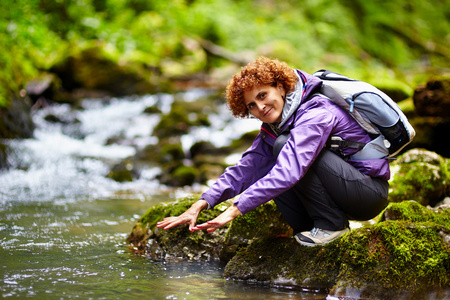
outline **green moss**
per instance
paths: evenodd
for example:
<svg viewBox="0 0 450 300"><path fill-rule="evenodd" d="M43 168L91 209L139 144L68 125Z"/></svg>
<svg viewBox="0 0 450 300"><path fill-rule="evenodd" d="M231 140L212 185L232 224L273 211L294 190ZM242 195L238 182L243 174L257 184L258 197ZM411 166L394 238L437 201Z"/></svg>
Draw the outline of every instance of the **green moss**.
<svg viewBox="0 0 450 300"><path fill-rule="evenodd" d="M166 217L176 216L180 215L188 209L194 202L198 200L198 197L189 197L174 202L157 204L146 212L135 226L126 240L142 255L146 255L153 258L162 258L171 257L195 259L210 259L219 257L219 252L223 236L228 228L228 224L210 234L205 231L201 231L189 232L187 224L176 227L169 230L165 230L156 228L156 223L162 220ZM197 222L198 225L214 218L220 214L222 210L205 210L200 213Z"/></svg>
<svg viewBox="0 0 450 300"><path fill-rule="evenodd" d="M196 168L189 166L185 166L183 165L176 168L171 175L171 180L173 183L173 185L179 186L192 185L195 181L199 174L198 170Z"/></svg>
<svg viewBox="0 0 450 300"><path fill-rule="evenodd" d="M450 253L448 247L443 243L439 233L444 227L431 223L417 224L401 221L386 221L372 226L367 229L362 229L347 235L340 240L339 245L343 250L339 260L341 265L345 265L346 271L340 273L340 280L351 282L356 287L360 287L364 283L372 283L388 289L414 289L419 282L423 286L448 284L449 280L446 271ZM353 242L357 239L357 243Z"/></svg>
<svg viewBox="0 0 450 300"><path fill-rule="evenodd" d="M423 149L413 149L400 156L397 161L391 164L392 176L390 186L389 201L394 202L398 202L412 199L417 201L424 205L434 205L448 195L449 185L450 179L448 171L448 164L447 160L433 152L427 151Z"/></svg>
<svg viewBox="0 0 450 300"><path fill-rule="evenodd" d="M427 208L415 201L404 201L397 203L390 203L381 216L378 221L379 223L388 220L397 220L413 222L431 222L442 225L446 227L450 228L450 209L441 209L433 210Z"/></svg>
<svg viewBox="0 0 450 300"><path fill-rule="evenodd" d="M283 236L292 236L292 230L286 222L273 201L267 202L267 204L260 206L244 215L238 217L233 221L229 231L228 232L226 238L227 243L232 244L247 244L249 241L265 237L282 235Z"/></svg>
<svg viewBox="0 0 450 300"><path fill-rule="evenodd" d="M189 133L190 128L194 126L209 126L208 113L216 111L213 107L214 101L205 101L205 99L201 99L194 102L186 101L178 97L172 105L171 110L168 114L162 116L160 121L154 130L153 135L162 138L169 136L180 136Z"/></svg>

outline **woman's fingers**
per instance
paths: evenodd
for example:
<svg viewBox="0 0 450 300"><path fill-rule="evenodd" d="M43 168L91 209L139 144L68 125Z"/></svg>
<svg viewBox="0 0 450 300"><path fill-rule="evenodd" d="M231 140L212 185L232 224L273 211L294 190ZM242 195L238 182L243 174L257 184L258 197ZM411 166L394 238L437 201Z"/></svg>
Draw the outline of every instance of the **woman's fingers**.
<svg viewBox="0 0 450 300"><path fill-rule="evenodd" d="M218 228L222 226L213 221L208 221L208 222L201 224L198 225L193 228L193 231L200 230L204 230L206 229L209 233L213 232Z"/></svg>
<svg viewBox="0 0 450 300"><path fill-rule="evenodd" d="M162 228L165 230L172 228L179 225L184 224L187 222L182 219L184 218L178 217L167 217L169 218L164 218L163 221L157 222L157 228Z"/></svg>

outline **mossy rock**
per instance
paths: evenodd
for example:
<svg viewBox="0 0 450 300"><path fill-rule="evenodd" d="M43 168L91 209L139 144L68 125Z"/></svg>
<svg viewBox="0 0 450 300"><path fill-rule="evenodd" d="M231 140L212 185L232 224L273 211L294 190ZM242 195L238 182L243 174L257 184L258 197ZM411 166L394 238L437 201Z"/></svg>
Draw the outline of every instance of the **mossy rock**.
<svg viewBox="0 0 450 300"><path fill-rule="evenodd" d="M162 180L162 183L167 184L173 186L183 187L184 186L189 186L193 184L196 180L199 175L199 170L191 166L180 165L171 172L170 172L165 180Z"/></svg>
<svg viewBox="0 0 450 300"><path fill-rule="evenodd" d="M105 91L114 96L122 96L134 94L145 94L158 92L164 84L160 82L158 85L151 81L152 76L151 72L142 65L135 63L118 63L105 48L108 46L102 44L88 47L84 49L74 49L70 55L63 61L52 67L51 72L55 73L61 80L63 89L70 92L79 89Z"/></svg>
<svg viewBox="0 0 450 300"><path fill-rule="evenodd" d="M137 177L137 175L135 171L133 162L129 160L125 160L112 167L110 171L107 175L107 177L112 179L118 182L124 182L133 181L133 179Z"/></svg>
<svg viewBox="0 0 450 300"><path fill-rule="evenodd" d="M382 221L372 225L353 230L327 245L310 248L299 246L294 239L282 238L265 238L254 242L237 253L225 268L224 276L233 279L259 281L278 285L283 284L313 289L328 289L331 296L362 299L422 299L431 293L435 295L444 294L450 292L450 249L449 241L450 228L445 225L450 215L450 210L444 210L439 217L428 219L424 216L423 221L412 222L408 220ZM390 203L390 209L400 206L417 214L425 216L429 213L428 209L416 203Z"/></svg>
<svg viewBox="0 0 450 300"><path fill-rule="evenodd" d="M416 200L423 205L434 205L445 198L449 193L449 187L450 179L448 166L449 164L448 160L433 152L422 149L413 149L399 156L398 160L393 162L391 165L392 178L391 176L389 199L390 202L399 202L405 200Z"/></svg>
<svg viewBox="0 0 450 300"><path fill-rule="evenodd" d="M201 98L196 101L187 101L178 95L172 105L170 112L162 116L160 121L154 129L153 134L159 138L166 138L172 136L180 136L189 133L191 128L195 126L199 127L202 126L211 126L207 115L216 112L215 101Z"/></svg>
<svg viewBox="0 0 450 300"><path fill-rule="evenodd" d="M189 133L190 128L193 124L188 115L181 106L177 105L177 102L174 102L172 106L171 110L168 114L162 115L160 122L156 126L153 131L153 135L159 138L166 138L172 136L180 136Z"/></svg>
<svg viewBox="0 0 450 300"><path fill-rule="evenodd" d="M221 252L221 258L226 261L232 258L236 252L238 250L250 244L254 241L264 238L275 237L291 237L293 232L291 227L287 223L281 213L277 208L274 202L270 201L264 205L260 206L244 215L245 216L238 217L231 222L230 228L227 232L225 239L224 245Z"/></svg>
<svg viewBox="0 0 450 300"><path fill-rule="evenodd" d="M269 202L246 214L238 217L228 224L212 233L202 231L190 232L186 225L171 229L166 231L156 228L156 222L161 220L165 217L180 215L192 205L198 198L191 197L172 202L159 204L149 209L135 225L127 240L132 246L136 253L156 259L171 259L175 258L192 259L219 259L225 262L232 258L239 248L245 247L254 240L266 237L289 236L292 232L273 202ZM197 224L201 224L214 218L227 209L232 202L227 201L217 205L213 210L205 210L200 213Z"/></svg>
<svg viewBox="0 0 450 300"><path fill-rule="evenodd" d="M178 165L185 157L184 151L183 151L180 138L178 137L172 137L170 138L166 138L160 139L157 145L148 145L141 150L138 151L135 156L135 159L145 163L162 165L163 164L177 162Z"/></svg>
<svg viewBox="0 0 450 300"><path fill-rule="evenodd" d="M180 215L190 207L198 198L190 197L173 202L157 204L149 209L136 224L127 239L137 254L145 256L154 259L203 259L205 260L218 259L220 251L228 225L221 228L212 233L201 231L189 232L188 225L184 225L168 230L158 229L155 224L167 217ZM200 213L197 223L200 224L212 219L219 215L228 206L224 204L217 209L211 210L205 210Z"/></svg>
<svg viewBox="0 0 450 300"><path fill-rule="evenodd" d="M161 110L155 105L151 105L153 106L150 106L146 108L145 108L143 112L146 114L160 114L161 112Z"/></svg>
<svg viewBox="0 0 450 300"><path fill-rule="evenodd" d="M383 214L379 217L378 223L386 221L406 221L415 223L420 222L431 222L442 225L446 227L450 228L450 214L449 210L445 208L445 206L434 208L425 208L424 206L413 200L396 203L392 203L385 209Z"/></svg>

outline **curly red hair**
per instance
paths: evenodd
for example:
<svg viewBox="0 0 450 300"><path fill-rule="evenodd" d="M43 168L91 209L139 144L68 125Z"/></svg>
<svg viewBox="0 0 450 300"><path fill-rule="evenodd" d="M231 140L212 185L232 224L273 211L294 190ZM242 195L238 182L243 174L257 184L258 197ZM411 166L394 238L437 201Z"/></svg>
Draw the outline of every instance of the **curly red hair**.
<svg viewBox="0 0 450 300"><path fill-rule="evenodd" d="M249 116L249 112L244 102L244 90L251 90L254 86L267 85L277 86L278 82L282 84L286 93L293 92L298 81L298 78L293 69L288 66L285 62L274 60L264 57L259 57L253 62L246 65L239 73L235 74L226 87L226 102L234 117L239 118L244 118Z"/></svg>

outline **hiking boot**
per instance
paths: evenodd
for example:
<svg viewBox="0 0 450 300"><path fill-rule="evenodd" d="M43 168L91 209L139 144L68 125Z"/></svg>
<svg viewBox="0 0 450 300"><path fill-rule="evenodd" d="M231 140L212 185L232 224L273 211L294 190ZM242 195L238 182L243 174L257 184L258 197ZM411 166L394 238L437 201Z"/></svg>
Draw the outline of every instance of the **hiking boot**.
<svg viewBox="0 0 450 300"><path fill-rule="evenodd" d="M302 245L310 247L312 246L323 245L332 241L349 231L349 227L339 231L335 231L325 230L317 228L313 228L311 231L307 231L299 233L294 236L296 241Z"/></svg>

